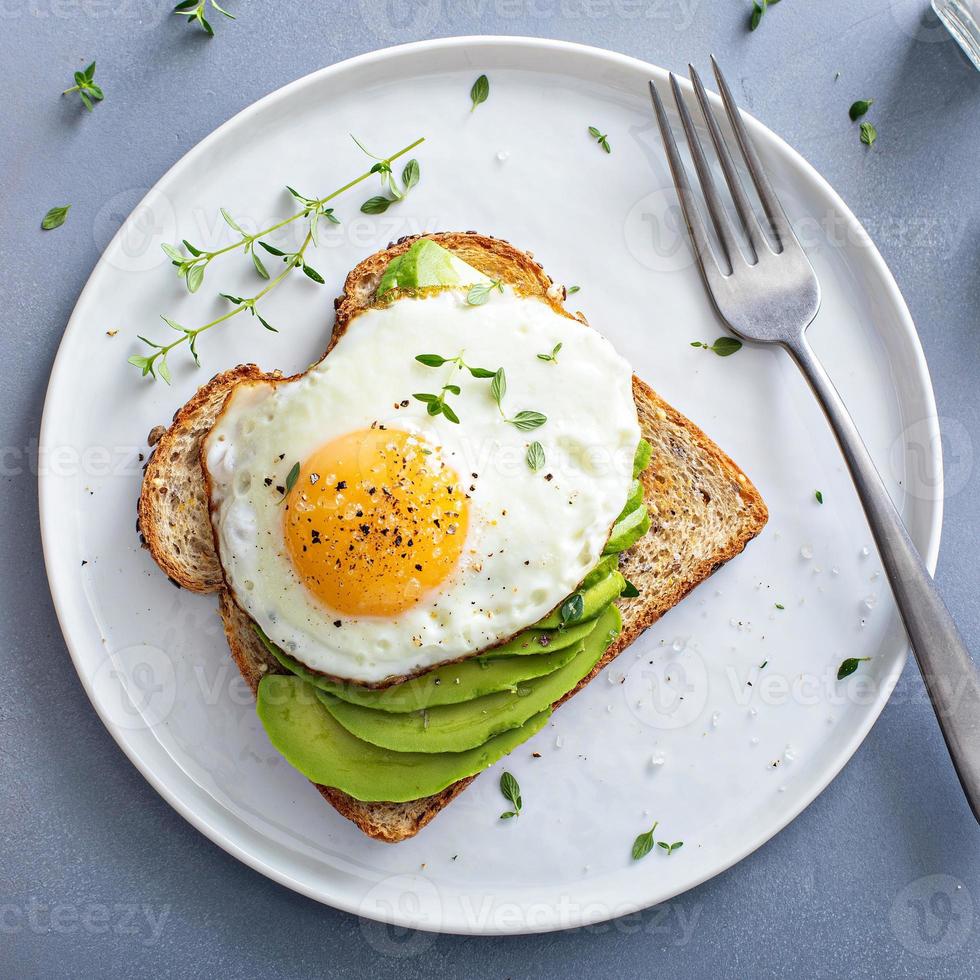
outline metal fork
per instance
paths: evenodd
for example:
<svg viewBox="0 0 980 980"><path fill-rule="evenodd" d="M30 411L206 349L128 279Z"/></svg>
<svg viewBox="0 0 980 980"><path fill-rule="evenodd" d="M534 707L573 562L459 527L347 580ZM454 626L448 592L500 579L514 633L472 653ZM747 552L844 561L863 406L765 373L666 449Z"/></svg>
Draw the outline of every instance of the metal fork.
<svg viewBox="0 0 980 980"><path fill-rule="evenodd" d="M668 76L707 209L720 248L713 249L661 99L651 79L650 90L674 182L702 275L716 310L729 329L744 340L781 345L790 353L818 398L839 443L861 501L959 779L975 817L980 821L980 674L907 531L840 396L806 340L805 331L816 315L821 301L818 280L769 181L730 90L713 56L712 66L735 141L764 210L769 228L764 230L753 210L735 167L730 146L721 131L697 71L689 65L692 85L751 254L743 252L710 170L705 153L675 76Z"/></svg>

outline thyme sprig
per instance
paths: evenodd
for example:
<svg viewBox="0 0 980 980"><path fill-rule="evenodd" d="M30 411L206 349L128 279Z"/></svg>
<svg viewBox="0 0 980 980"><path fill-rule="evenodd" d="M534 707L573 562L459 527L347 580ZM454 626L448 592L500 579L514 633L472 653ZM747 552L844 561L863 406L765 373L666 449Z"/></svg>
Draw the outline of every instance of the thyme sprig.
<svg viewBox="0 0 980 980"><path fill-rule="evenodd" d="M209 1L212 8L228 19L236 19L235 15L224 9L214 0L184 0L175 6L172 12L177 15L186 17L188 25L192 25L196 22L209 37L214 37L214 29L206 17L206 9Z"/></svg>
<svg viewBox="0 0 980 980"><path fill-rule="evenodd" d="M298 268L311 280L323 285L325 279L305 259L307 248L318 245L318 229L322 220L339 224L332 208L326 207L327 203L371 176L373 171L367 171L326 196L318 198L307 197L291 187L287 188L292 197L301 204L301 209L279 222L252 234L247 233L224 208L220 209L223 220L240 236L229 245L215 250L205 250L183 240L187 255L169 243L162 246L190 292L196 292L203 282L206 268L217 258L240 249L251 258L255 271L269 283L251 298L222 293L218 294L233 304L233 309L198 327L189 328L164 315L160 318L180 336L169 343L162 343L140 335L139 339L151 349L151 353L131 355L128 362L140 370L143 377L161 378L170 384L171 374L167 358L174 349L186 344L196 364L200 364L196 341L200 335L246 311L258 319L265 329L278 332L258 311L257 304ZM307 231L299 248L291 253L262 240L268 235L301 219L309 221ZM256 251L257 244L269 255L281 259L286 268L273 279ZM388 159L393 160L409 152L424 141L424 136L403 148Z"/></svg>
<svg viewBox="0 0 980 980"><path fill-rule="evenodd" d="M295 253L280 253L287 267L256 295L249 298L236 297L222 292L221 296L234 304L232 310L197 328L188 328L161 314L161 319L180 336L169 344L162 344L140 335L139 339L152 348L152 353L147 355L134 355L129 358L129 363L140 369L142 376L160 377L169 384L171 376L167 358L172 350L186 343L196 364L201 365L196 343L199 335L245 311L256 317L268 331L279 332L257 312L256 304L281 283L296 268L302 268L305 274L319 283L324 282L321 276L304 262L304 255L312 240L312 232L308 231L300 248Z"/></svg>
<svg viewBox="0 0 980 980"><path fill-rule="evenodd" d="M351 133L351 137L359 148L368 156L376 161L369 173L377 173L380 177L382 190L387 192L390 196L382 195L371 197L362 204L360 209L363 213L372 214L384 213L392 205L402 200L405 196L420 181L420 166L416 159L410 159L402 170L402 186L400 187L391 166L391 162L398 154L392 157L382 158L373 154Z"/></svg>
<svg viewBox="0 0 980 980"><path fill-rule="evenodd" d="M318 244L317 236L319 223L322 219L335 224L339 222L332 209L325 205L371 176L376 170L372 168L340 188L321 198L308 197L287 186L288 193L301 205L300 209L288 217L252 234L245 232L226 209L221 208L222 219L240 236L229 245L213 250L207 250L194 245L185 239L181 242L188 254L184 254L175 246L165 243L161 246L176 268L178 277L184 279L190 292L196 292L202 285L206 271L211 262L222 256L239 249L251 258L258 274L264 278L269 277L255 251L256 244L272 254L283 255L261 240L300 219L309 219L314 245ZM424 136L403 148L387 159L394 160L409 152L424 141Z"/></svg>
<svg viewBox="0 0 980 980"><path fill-rule="evenodd" d="M94 103L104 99L104 93L100 86L94 81L94 76L97 62L93 61L83 70L74 72L75 85L64 91L62 95L78 92L81 100L85 107L90 113L93 109Z"/></svg>

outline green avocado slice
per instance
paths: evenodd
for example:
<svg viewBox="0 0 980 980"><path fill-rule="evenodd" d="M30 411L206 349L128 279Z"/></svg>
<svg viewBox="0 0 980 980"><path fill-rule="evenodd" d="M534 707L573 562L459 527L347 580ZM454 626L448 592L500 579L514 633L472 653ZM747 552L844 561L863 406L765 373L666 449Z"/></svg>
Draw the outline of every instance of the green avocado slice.
<svg viewBox="0 0 980 980"><path fill-rule="evenodd" d="M395 752L461 752L481 745L503 732L518 728L566 694L592 670L620 629L622 622L617 607L610 605L602 615L596 628L581 644L574 659L556 671L527 682L515 692L503 691L459 704L448 704L408 714L392 714L348 703L320 690L317 695L334 718L355 737Z"/></svg>
<svg viewBox="0 0 980 980"><path fill-rule="evenodd" d="M649 514L645 506L641 506L630 512L613 527L610 538L606 545L603 553L607 555L621 552L635 544L649 529L651 524Z"/></svg>
<svg viewBox="0 0 980 980"><path fill-rule="evenodd" d="M575 594L582 595L583 603L582 613L573 622L579 623L595 618L603 608L620 596L625 586L625 578L617 569L611 569L603 577L590 581L595 572L589 574ZM571 596L555 610L535 625L539 628L554 629L561 625L562 608L570 600Z"/></svg>
<svg viewBox="0 0 980 980"><path fill-rule="evenodd" d="M646 439L641 438L639 442L634 456L633 473L634 478L638 477L641 472L649 465L652 457L652 446Z"/></svg>
<svg viewBox="0 0 980 980"><path fill-rule="evenodd" d="M430 239L422 238L413 243L407 251L390 262L382 275L377 291L379 297L394 287L409 289L430 286L458 286L490 283L490 279L457 257L451 252Z"/></svg>
<svg viewBox="0 0 980 980"><path fill-rule="evenodd" d="M393 713L411 712L435 706L458 703L501 691L516 691L518 683L551 673L567 663L578 653L573 645L546 654L538 645L533 656L513 657L484 662L482 657L438 667L419 676L383 689L371 689L357 684L334 681L313 672L286 654L259 633L267 649L284 667L316 688L352 704Z"/></svg>
<svg viewBox="0 0 980 980"><path fill-rule="evenodd" d="M292 766L313 782L338 789L361 801L406 802L435 794L458 780L486 769L536 733L545 725L551 713L550 707L529 718L523 725L505 732L468 751L453 753L426 753L392 752L356 738L337 722L320 702L313 687L292 674L266 675L259 683L256 710L270 741Z"/></svg>
<svg viewBox="0 0 980 980"><path fill-rule="evenodd" d="M581 621L563 630L555 628L549 629L528 628L505 643L486 651L477 659L489 661L501 658L526 657L540 654L546 651L552 653L574 645L587 636L597 626L594 618L587 621Z"/></svg>
<svg viewBox="0 0 980 980"><path fill-rule="evenodd" d="M634 479L631 485L630 491L625 504L617 518L615 524L617 524L621 521L629 514L634 511L644 503L644 496L643 487L638 479Z"/></svg>

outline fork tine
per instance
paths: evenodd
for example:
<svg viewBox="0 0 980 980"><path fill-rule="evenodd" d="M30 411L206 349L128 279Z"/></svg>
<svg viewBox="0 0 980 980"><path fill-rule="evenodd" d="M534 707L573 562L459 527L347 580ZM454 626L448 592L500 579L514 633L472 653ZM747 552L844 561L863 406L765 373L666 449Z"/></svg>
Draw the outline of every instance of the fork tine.
<svg viewBox="0 0 980 980"><path fill-rule="evenodd" d="M670 72L669 79L671 89L686 136L689 148L700 183L710 217L713 223L730 269L734 272L736 259L741 257L740 249L728 216L718 194L714 179L711 173L698 135L674 74Z"/></svg>
<svg viewBox="0 0 980 980"><path fill-rule="evenodd" d="M778 244L784 249L789 242L799 244L778 198L773 190L765 170L744 125L736 102L716 60L712 54L711 62L726 111L756 189L758 193Z"/></svg>
<svg viewBox="0 0 980 980"><path fill-rule="evenodd" d="M717 277L721 272L711 249L706 230L694 200L686 171L680 156L665 109L654 82L650 79L649 87L667 157L680 203L699 263L706 278Z"/></svg>
<svg viewBox="0 0 980 980"><path fill-rule="evenodd" d="M690 77L703 115L737 211L757 257L761 257L763 250L771 250L743 188L742 183L735 168L729 147L719 127L699 74L693 65L689 64Z"/></svg>

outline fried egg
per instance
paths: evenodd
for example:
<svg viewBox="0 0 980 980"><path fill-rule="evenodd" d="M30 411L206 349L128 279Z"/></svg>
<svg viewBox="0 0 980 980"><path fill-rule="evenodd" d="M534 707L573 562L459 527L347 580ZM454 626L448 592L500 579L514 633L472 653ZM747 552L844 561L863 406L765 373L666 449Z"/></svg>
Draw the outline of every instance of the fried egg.
<svg viewBox="0 0 980 980"><path fill-rule="evenodd" d="M202 448L216 544L228 588L273 642L312 670L372 685L477 653L506 640L553 610L596 564L631 485L633 455L640 436L629 365L597 331L562 314L543 299L495 290L483 305L468 305L465 290L448 289L423 297L406 297L357 315L328 357L297 378L242 384L233 390Z"/></svg>

